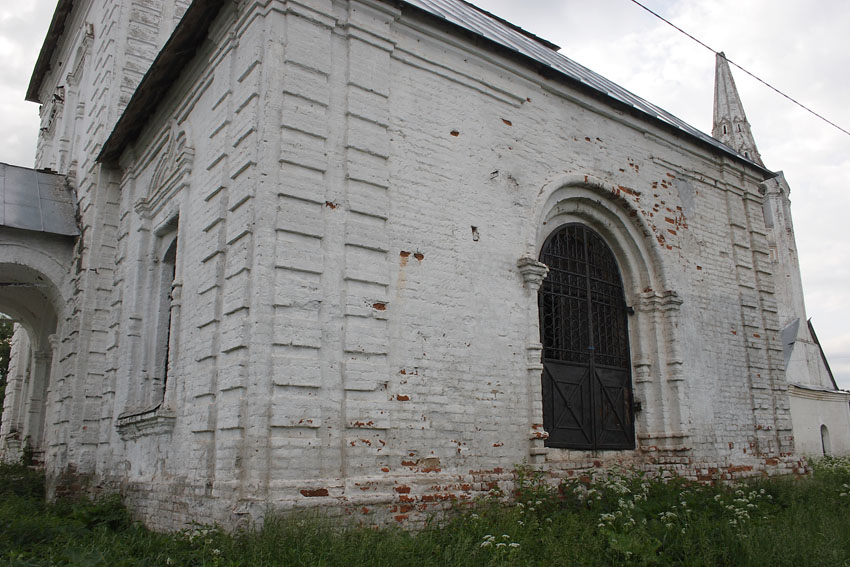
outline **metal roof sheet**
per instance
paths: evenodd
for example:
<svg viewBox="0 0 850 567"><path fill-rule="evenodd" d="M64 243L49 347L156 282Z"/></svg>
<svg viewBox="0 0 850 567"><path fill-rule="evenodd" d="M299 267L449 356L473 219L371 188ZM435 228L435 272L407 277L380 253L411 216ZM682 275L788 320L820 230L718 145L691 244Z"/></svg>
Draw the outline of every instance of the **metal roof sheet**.
<svg viewBox="0 0 850 567"><path fill-rule="evenodd" d="M555 45L463 0L385 0L414 8L492 42L538 64L546 67L608 98L626 106L649 119L663 123L685 135L722 152L761 171L766 176L774 176L772 172L664 110L557 52ZM124 147L138 136L148 117L154 113L162 94L180 73L183 67L194 55L194 49L204 38L211 21L224 3L224 0L194 0L141 82L104 145L96 161L103 162L117 159ZM72 0L59 0L61 5Z"/></svg>
<svg viewBox="0 0 850 567"><path fill-rule="evenodd" d="M547 46L552 44L528 33L463 0L402 0L407 4L485 38L579 82L604 95L631 107L653 119L666 123L684 133L754 166L767 173L771 172L734 150L675 116L572 60Z"/></svg>
<svg viewBox="0 0 850 567"><path fill-rule="evenodd" d="M65 178L60 175L32 169L0 163L0 226L72 236L79 234L77 226L74 196L68 187Z"/></svg>

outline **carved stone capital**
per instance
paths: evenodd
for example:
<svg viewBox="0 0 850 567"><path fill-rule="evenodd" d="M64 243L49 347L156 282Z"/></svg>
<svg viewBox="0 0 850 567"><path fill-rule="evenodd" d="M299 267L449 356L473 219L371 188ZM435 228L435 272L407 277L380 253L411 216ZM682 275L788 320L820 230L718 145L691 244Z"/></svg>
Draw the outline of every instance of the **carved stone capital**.
<svg viewBox="0 0 850 567"><path fill-rule="evenodd" d="M525 287L532 291L537 291L548 273L548 266L538 261L532 255L524 255L517 261L517 266L523 277Z"/></svg>
<svg viewBox="0 0 850 567"><path fill-rule="evenodd" d="M651 381L652 362L650 356L643 354L639 354L633 357L634 379L635 383L642 383Z"/></svg>
<svg viewBox="0 0 850 567"><path fill-rule="evenodd" d="M136 213L143 217L148 217L150 214L150 205L147 199L141 198L136 200L133 206Z"/></svg>
<svg viewBox="0 0 850 567"><path fill-rule="evenodd" d="M175 280L172 284L171 293L171 302L172 306L180 305L182 301L182 288L183 286L182 281Z"/></svg>
<svg viewBox="0 0 850 567"><path fill-rule="evenodd" d="M683 302L676 291L670 290L666 290L661 292L649 291L642 293L640 296L638 308L642 311L650 311L659 310L663 311L678 310Z"/></svg>
<svg viewBox="0 0 850 567"><path fill-rule="evenodd" d="M542 370L543 368L541 357L543 347L541 343L537 342L533 343L529 343L526 347L526 352L527 370L534 371Z"/></svg>
<svg viewBox="0 0 850 567"><path fill-rule="evenodd" d="M176 415L174 411L159 406L139 412L123 412L116 421L116 427L122 440L131 440L147 435L158 435L169 434L173 430L176 419Z"/></svg>

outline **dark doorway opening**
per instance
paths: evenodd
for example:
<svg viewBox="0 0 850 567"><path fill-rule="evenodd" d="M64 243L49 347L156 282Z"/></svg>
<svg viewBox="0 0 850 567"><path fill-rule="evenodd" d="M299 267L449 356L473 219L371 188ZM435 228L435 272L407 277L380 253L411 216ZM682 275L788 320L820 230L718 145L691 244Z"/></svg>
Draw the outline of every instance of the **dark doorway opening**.
<svg viewBox="0 0 850 567"><path fill-rule="evenodd" d="M614 255L600 235L582 224L567 224L549 235L539 258L550 270L539 291L540 326L544 368L542 380L544 426L549 435L546 446L589 450L634 448L635 443L628 333L628 309L625 300L621 275Z"/></svg>

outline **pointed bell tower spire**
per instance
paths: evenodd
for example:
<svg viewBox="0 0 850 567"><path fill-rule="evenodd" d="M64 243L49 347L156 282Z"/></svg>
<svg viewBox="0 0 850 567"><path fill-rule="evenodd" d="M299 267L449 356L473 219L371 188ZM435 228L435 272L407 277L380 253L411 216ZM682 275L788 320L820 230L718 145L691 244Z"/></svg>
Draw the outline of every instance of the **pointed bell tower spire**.
<svg viewBox="0 0 850 567"><path fill-rule="evenodd" d="M716 139L739 152L754 162L764 167L743 108L728 62L723 52L716 54L716 63L713 122L712 136Z"/></svg>

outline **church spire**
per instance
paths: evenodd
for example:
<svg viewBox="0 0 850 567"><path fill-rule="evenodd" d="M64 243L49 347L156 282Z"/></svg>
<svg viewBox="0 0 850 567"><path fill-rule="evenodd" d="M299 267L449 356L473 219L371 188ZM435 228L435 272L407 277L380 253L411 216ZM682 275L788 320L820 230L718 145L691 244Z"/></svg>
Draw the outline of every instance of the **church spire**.
<svg viewBox="0 0 850 567"><path fill-rule="evenodd" d="M712 136L716 139L739 152L754 162L764 167L743 108L729 65L724 53L720 52L716 56L713 126Z"/></svg>

